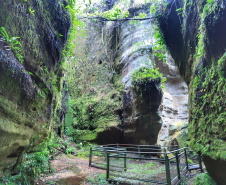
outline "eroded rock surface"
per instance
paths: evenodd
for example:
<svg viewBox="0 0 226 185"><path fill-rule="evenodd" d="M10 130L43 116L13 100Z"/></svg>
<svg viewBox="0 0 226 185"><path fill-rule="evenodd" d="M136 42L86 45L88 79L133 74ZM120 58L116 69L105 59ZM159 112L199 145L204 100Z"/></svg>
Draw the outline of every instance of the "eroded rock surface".
<svg viewBox="0 0 226 185"><path fill-rule="evenodd" d="M150 20L146 20L131 25L127 22L123 23L120 28L119 42L120 44L117 53L118 57L116 61L122 70L122 81L125 85L123 97L124 134L123 142L127 143L146 144L157 144L164 145L168 137L169 124L176 124L180 122L187 122L188 117L187 102L188 98L187 97L188 93L187 86L180 74L178 69L174 61L170 55L167 56L167 62L160 61L153 56L152 48L153 48L155 41L154 34L156 25ZM144 93L136 92L132 85L132 77L133 72L142 67L150 67L148 68L158 67L160 72L167 79L163 91L158 88L159 84L152 85ZM130 9L131 15L135 16L141 13L146 13L150 16L149 9L148 5L141 8Z"/></svg>
<svg viewBox="0 0 226 185"><path fill-rule="evenodd" d="M79 99L88 101L86 105L82 104L78 101L74 103L71 113L71 121L66 124L81 130L82 134L80 138L87 140L91 140L103 144L111 142L142 144L159 144L164 145L169 135L169 124L177 124L181 122L187 122L188 115L187 106L187 87L178 70L173 59L168 55L166 63L155 58L152 49L156 41L154 35L156 26L152 20L146 20L132 22L128 21L118 22L107 22L101 23L99 22L85 21L87 27L86 30L87 36L83 39L76 41L76 44L84 51L77 50L79 64L75 65L75 69L79 75L74 77L75 81L79 88L74 91ZM159 82L151 83L145 91L141 92L134 89L132 82L132 74L138 69L143 67L152 68L158 67L160 72L166 78L165 89L161 90ZM150 5L131 1L126 5L130 13L131 17L140 15L138 13L145 13L150 17ZM108 108L103 110L97 105L101 102L103 108L106 104ZM94 5L101 10L105 8L98 3ZM119 88L120 80L125 88ZM87 128L91 130L91 133L83 132ZM83 81L91 85L86 87ZM109 115L113 115L114 119L109 119ZM87 61L88 66L85 66L83 61ZM93 78L87 78L90 74ZM122 101L124 107L120 107ZM84 79L80 78L84 74ZM82 124L84 128L78 126ZM105 138L106 134L110 137ZM88 72L82 72L83 69ZM122 99L120 96L122 91ZM71 124L72 120L75 123ZM114 2L116 4L121 2Z"/></svg>
<svg viewBox="0 0 226 185"><path fill-rule="evenodd" d="M38 130L45 138L46 134L46 130L41 130L44 125L50 125L53 107L54 99L53 83L59 83L61 71L60 54L66 41L70 23L68 15L63 9L58 1L37 1L27 2L20 0L13 1L9 0L4 0L0 2L0 26L5 28L9 38L14 37L21 37L17 39L21 42L23 61L19 61L13 48L10 42L5 38L0 38L0 174L13 168L16 164L18 159L26 148L29 146L31 138L39 134ZM58 39L56 34L60 32L63 36ZM29 11L29 8L34 11Z"/></svg>
<svg viewBox="0 0 226 185"><path fill-rule="evenodd" d="M163 100L160 107L161 115L163 123L163 124L159 133L158 138L158 142L156 142L160 145L165 145L170 143L168 141L171 139L167 137L172 136L169 132L169 126L176 126L177 128L177 125L184 122L188 122L188 107L187 109L188 101L188 88L185 82L181 76L177 66L176 65L174 61L170 55L167 55L165 64L164 62L157 62L156 65L166 78L165 87L163 90ZM184 131L187 132L187 127L183 127Z"/></svg>
<svg viewBox="0 0 226 185"><path fill-rule="evenodd" d="M226 184L225 178L221 178L225 175L226 168L225 166L226 156L226 136L225 132L226 124L226 116L225 112L226 108L225 100L226 98L225 73L226 53L225 55L226 42L225 38L226 26L226 6L225 1L209 1L201 3L198 0L194 1L175 1L170 4L167 10L167 16L160 20L161 27L163 31L167 46L168 46L171 54L179 68L180 72L189 86L189 122L188 127L191 140L191 146L196 152L200 152L202 155L208 171L211 176L216 180L218 184ZM183 15L178 15L177 10L180 6L183 10Z"/></svg>

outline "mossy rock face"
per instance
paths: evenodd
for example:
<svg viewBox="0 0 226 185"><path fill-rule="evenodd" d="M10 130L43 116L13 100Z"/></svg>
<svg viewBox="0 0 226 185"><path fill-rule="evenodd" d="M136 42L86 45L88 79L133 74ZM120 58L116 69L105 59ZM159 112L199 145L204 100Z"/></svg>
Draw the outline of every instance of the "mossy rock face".
<svg viewBox="0 0 226 185"><path fill-rule="evenodd" d="M167 19L167 25L161 20L162 29L164 30L166 41L171 53L179 67L181 74L185 77L186 81L189 85L189 123L188 127L190 138L190 145L196 152L200 152L204 157L204 161L206 164L210 161L215 161L214 165L206 165L207 169L212 177L220 184L226 184L225 180L218 175L217 169L221 169L220 162L224 163L226 160L226 113L225 115L226 105L225 101L226 97L226 93L225 62L225 58L226 38L224 33L226 32L226 10L225 6L222 6L223 1L210 1L202 2L189 0L182 2L177 1L182 9L182 13L180 16L175 12L178 7L171 8L172 11ZM172 31L179 30L177 35L178 39L174 42L173 35L175 39L177 34Z"/></svg>
<svg viewBox="0 0 226 185"><path fill-rule="evenodd" d="M116 131L113 129L122 126L122 92L123 86L121 80L121 76L118 71L115 70L115 65L113 56L115 47L112 43L115 39L115 34L114 30L102 31L109 27L89 20L84 22L83 28L85 31L85 36L83 30L78 30L79 37L74 41L75 46L74 51L76 54L73 59L72 58L69 65L68 88L69 96L67 100L67 104L68 110L65 119L65 126L64 133L73 138L75 142L82 141L87 141L105 145L108 139L103 139L107 134L109 138L115 137Z"/></svg>
<svg viewBox="0 0 226 185"><path fill-rule="evenodd" d="M175 124L169 125L169 136L166 143L166 146L177 145L181 148L189 146L190 142L190 140L188 132L188 123L186 122L180 122Z"/></svg>
<svg viewBox="0 0 226 185"><path fill-rule="evenodd" d="M21 63L16 56L17 52L12 52L9 48L10 43L1 39L0 44L0 142L0 175L3 169L6 172L13 168L17 162L18 158L30 144L30 139L36 136L41 129L44 137L48 135L45 129L42 129L44 125L49 125L53 114L53 101L56 97L53 84L60 84L60 75L62 72L60 60L60 54L66 42L68 32L70 25L70 21L68 15L59 1L41 0L34 1L14 0L4 0L0 2L0 27L4 27L10 38L17 37L21 44L23 62ZM63 36L58 37L59 33Z"/></svg>

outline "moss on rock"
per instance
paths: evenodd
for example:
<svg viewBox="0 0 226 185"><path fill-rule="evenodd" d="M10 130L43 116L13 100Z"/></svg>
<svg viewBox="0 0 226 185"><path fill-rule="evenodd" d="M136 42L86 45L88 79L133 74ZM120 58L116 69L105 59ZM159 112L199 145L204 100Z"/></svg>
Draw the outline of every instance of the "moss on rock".
<svg viewBox="0 0 226 185"><path fill-rule="evenodd" d="M69 136L73 137L76 142L80 140L93 141L99 137L99 134L113 127L120 127L122 122L121 118L122 110L122 93L123 87L119 73L115 71L115 66L113 59L112 49L109 48L112 46L107 44L112 42L106 39L114 37L108 32L104 32L102 29L103 25L89 21L81 23L78 32L81 36L74 41L75 45L74 52L76 53L75 57L71 59L69 63L68 84L69 96L67 101L68 109L66 116L64 133ZM86 34L83 33L85 29Z"/></svg>
<svg viewBox="0 0 226 185"><path fill-rule="evenodd" d="M62 50L67 40L68 33L70 26L70 18L68 14L65 10L63 1L41 0L34 1L14 0L4 0L0 2L0 27L4 27L10 39L17 36L22 46L21 54L23 57L23 62L19 61L17 53L8 49L10 43L1 39L0 44L0 134L0 140L2 141L0 145L0 171L4 170L5 172L13 168L16 163L18 158L29 145L31 137L34 137L41 128L46 124L50 126L51 120L54 114L54 100L59 99L56 94L60 91L62 81L59 79L62 75L62 69L60 59ZM47 136L45 128L44 136Z"/></svg>
<svg viewBox="0 0 226 185"><path fill-rule="evenodd" d="M176 61L181 66L180 70L189 85L189 133L191 140L190 145L196 152L200 152L204 156L204 161L211 176L220 184L226 184L222 171L225 171L224 163L226 159L226 140L225 136L226 130L226 116L225 112L226 108L226 88L225 84L226 80L225 75L225 56L226 40L225 36L226 28L226 9L223 0L215 1L211 0L207 1L197 1L187 0L183 2L178 2L183 9L183 14L179 15L176 15L176 11L167 18L168 21L176 20L174 24L168 26L161 22L166 38L166 42ZM174 29L177 28L183 26L182 32L178 34L178 41L173 43L172 37L168 38ZM217 170L220 165L221 170ZM184 57L179 54L183 53Z"/></svg>

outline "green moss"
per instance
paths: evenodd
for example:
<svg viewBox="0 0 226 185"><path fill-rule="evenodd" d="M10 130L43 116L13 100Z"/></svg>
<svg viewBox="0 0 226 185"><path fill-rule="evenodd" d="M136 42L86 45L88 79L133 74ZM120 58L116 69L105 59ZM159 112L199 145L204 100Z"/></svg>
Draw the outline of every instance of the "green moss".
<svg viewBox="0 0 226 185"><path fill-rule="evenodd" d="M200 77L195 77L192 83L191 90L190 103L191 101L190 113L191 117L189 127L189 132L191 139L191 146L197 151L201 151L202 154L209 156L215 159L220 158L225 160L226 155L225 154L226 149L225 132L226 125L225 121L226 119L225 106L226 92L226 88L225 84L226 80L221 74L219 64L221 65L222 58L217 62L212 61L212 67L203 69Z"/></svg>
<svg viewBox="0 0 226 185"><path fill-rule="evenodd" d="M98 132L92 131L94 132L91 131L89 132L87 132L83 134L78 137L80 141L81 140L90 141L94 141L97 137L98 136Z"/></svg>
<svg viewBox="0 0 226 185"><path fill-rule="evenodd" d="M75 141L82 140L92 141L97 137L97 133L104 131L110 127L115 126L121 124L121 119L118 110L120 110L122 106L121 94L121 90L123 87L121 84L121 79L119 75L115 75L112 83L107 82L107 85L98 85L94 83L92 87L87 90L83 90L83 94L80 95L80 88L75 89L71 89L70 93L71 95L67 102L68 110L65 121L65 131L66 135L73 137ZM75 80L81 80L79 78Z"/></svg>
<svg viewBox="0 0 226 185"><path fill-rule="evenodd" d="M207 20L211 20L214 24L220 11L220 1L216 2L212 0L208 0L208 1L196 4L191 1L185 1L183 11L184 21L184 25L186 25L187 18L186 12L191 9L191 7L195 8L199 14L200 22L196 22L199 26L197 38L198 38L198 43L196 48L192 70L194 75L189 87L189 111L190 115L189 124L189 134L191 138L190 144L194 150L215 159L220 158L225 160L226 143L225 132L226 125L225 102L226 97L225 94L226 90L225 83L226 81L224 72L225 70L225 52L219 60L215 58L209 58L207 47L209 47L207 41L207 29L206 24L208 24Z"/></svg>
<svg viewBox="0 0 226 185"><path fill-rule="evenodd" d="M221 76L225 78L226 78L226 53L224 53L224 54L218 61L218 66L220 71L219 71Z"/></svg>
<svg viewBox="0 0 226 185"><path fill-rule="evenodd" d="M165 78L163 76L158 70L158 68L154 69L146 67L142 67L138 69L132 74L132 84L135 89L144 88L149 85L149 84L153 82L154 83L162 83L162 85L165 81Z"/></svg>
<svg viewBox="0 0 226 185"><path fill-rule="evenodd" d="M211 178L209 174L205 173L201 173L203 174L198 174L195 179L195 185L216 185L217 183Z"/></svg>
<svg viewBox="0 0 226 185"><path fill-rule="evenodd" d="M74 130L92 130L101 129L99 128L105 129L112 126L116 126L121 123L119 116L114 112L115 110L120 109L120 106L121 102L119 99L119 95L117 91L110 91L106 94L98 90L94 92L88 92L82 95L82 96L72 100L68 100L69 110L66 116L65 124L67 128L67 134L69 135L73 134Z"/></svg>

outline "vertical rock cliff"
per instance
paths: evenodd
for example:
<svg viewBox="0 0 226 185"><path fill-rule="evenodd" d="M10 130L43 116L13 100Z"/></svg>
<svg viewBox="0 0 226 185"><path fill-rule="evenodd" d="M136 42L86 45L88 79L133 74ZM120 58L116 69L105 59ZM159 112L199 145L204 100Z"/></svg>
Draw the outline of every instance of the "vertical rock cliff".
<svg viewBox="0 0 226 185"><path fill-rule="evenodd" d="M29 146L31 138L41 133L45 138L47 130L42 127L45 125L50 126L53 110L56 104L56 92L60 87L60 79L63 74L60 60L61 52L66 42L70 25L70 19L68 15L65 11L63 2L53 0L22 1L24 0L2 0L0 3L0 25L1 29L0 46L0 142L0 175L8 169L12 169L23 151ZM13 42L16 38L21 44L21 52L15 49L19 45L13 45Z"/></svg>
<svg viewBox="0 0 226 185"><path fill-rule="evenodd" d="M225 1L192 1L173 1L168 7L166 15L160 20L161 27L164 33L166 42L171 54L179 68L180 71L189 86L189 133L191 140L191 147L202 154L205 164L210 175L220 184L226 184L225 177L226 165L226 141L225 137L226 121L226 116L225 112L226 108L225 99L226 86L225 85L226 80L225 75L225 53L226 43L224 34L226 30L226 6Z"/></svg>
<svg viewBox="0 0 226 185"><path fill-rule="evenodd" d="M164 145L167 141L169 134L169 125L177 125L178 123L187 122L188 115L187 104L187 95L188 93L186 84L180 75L179 71L172 58L169 54L166 57L166 62L160 61L155 57L153 50L156 40L154 36L155 30L157 26L153 20L145 20L141 21L135 21L135 23L124 22L120 27L119 40L119 49L117 50L116 61L115 61L121 70L122 77L122 81L125 85L123 96L123 108L124 130L124 134L123 143L150 144L157 144ZM136 70L138 70L143 67L152 68L159 68L159 72L166 78L165 87L162 91L159 87L159 83L150 84L141 92L135 90L132 81L132 76ZM145 13L150 17L150 4L133 7L129 9L130 15L132 17L137 16L141 13Z"/></svg>
<svg viewBox="0 0 226 185"><path fill-rule="evenodd" d="M76 55L70 66L75 69L76 73L72 76L73 80L69 83L70 99L68 102L71 108L66 117L66 123L69 127L67 133L72 136L76 131L76 134L81 135L80 139L89 140L101 143L117 142L122 143L149 144L159 144L164 145L168 142L174 142L178 144L175 138L168 141L169 131L169 126L177 127L183 123L187 122L188 115L187 104L187 96L188 92L187 87L172 57L168 54L166 58L166 63L160 61L155 57L153 49L156 41L154 34L157 27L156 23L152 20L132 21L120 21L114 22L97 19L85 21L86 29L86 35L76 40ZM152 82L142 90L137 90L134 86L132 77L134 73L142 68L153 69L159 68L159 72L166 78L165 86L164 90L160 88L160 81ZM123 7L129 11L131 17L144 13L150 16L150 4L130 1L126 3L111 1L112 5L107 1L106 6L96 3L90 8L90 12L98 10L99 12L113 9L113 5ZM82 103L86 100L86 104ZM187 128L187 125L182 128Z"/></svg>

